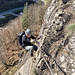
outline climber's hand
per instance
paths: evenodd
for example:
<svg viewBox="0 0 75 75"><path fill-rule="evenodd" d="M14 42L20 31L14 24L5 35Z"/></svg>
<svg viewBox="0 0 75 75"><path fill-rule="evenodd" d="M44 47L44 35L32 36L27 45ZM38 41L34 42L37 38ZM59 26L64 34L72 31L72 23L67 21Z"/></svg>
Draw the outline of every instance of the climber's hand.
<svg viewBox="0 0 75 75"><path fill-rule="evenodd" d="M40 40L40 36L39 35L36 39L36 42L39 38Z"/></svg>
<svg viewBox="0 0 75 75"><path fill-rule="evenodd" d="M31 43L34 43L36 41L32 39L31 38Z"/></svg>

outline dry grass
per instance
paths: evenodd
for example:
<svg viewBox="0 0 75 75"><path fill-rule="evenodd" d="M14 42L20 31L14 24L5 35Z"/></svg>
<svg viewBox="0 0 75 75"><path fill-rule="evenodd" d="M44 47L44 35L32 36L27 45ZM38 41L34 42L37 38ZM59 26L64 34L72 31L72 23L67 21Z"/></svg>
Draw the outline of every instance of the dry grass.
<svg viewBox="0 0 75 75"><path fill-rule="evenodd" d="M17 38L18 32L19 34L22 30L21 23L21 18L19 17L20 18L16 18L15 20L8 23L8 26L1 31L0 32L0 53L1 51L0 56L1 62L4 64L5 63L9 65L13 65L15 61L19 60L18 59L17 57L18 49L17 42ZM2 71L1 69L0 71L1 73L5 71L6 70L5 67L6 68L5 66L4 70L2 68L4 67L1 67ZM9 27L9 25L10 25L10 26ZM17 58L17 59L16 60L16 58ZM13 59L15 60L12 60ZM10 61L11 61L11 62L10 63Z"/></svg>
<svg viewBox="0 0 75 75"><path fill-rule="evenodd" d="M24 30L22 28L21 17L20 17L18 18L13 21L9 22L7 27L1 31L0 32L0 51L1 51L0 55L1 61L7 63L9 65L13 65L15 61L19 60L17 56L18 52L17 38L17 35L22 31ZM33 27L33 34L36 35L36 29L35 25L33 25L34 29ZM0 70L1 68L0 72L2 73L6 70L8 69L1 67ZM40 28L39 24L37 27L37 34L39 34ZM6 71L6 73L10 72L11 71ZM22 49L21 47L19 51ZM30 28L33 26L28 27ZM8 67L11 68L11 67L12 66ZM15 71L14 69L13 73ZM2 46L2 50L1 48ZM2 57L1 58L1 56L2 56ZM14 59L14 60L13 61L13 59ZM10 70L11 70L11 69L10 68Z"/></svg>
<svg viewBox="0 0 75 75"><path fill-rule="evenodd" d="M37 72L35 67L33 70L33 75L37 75Z"/></svg>

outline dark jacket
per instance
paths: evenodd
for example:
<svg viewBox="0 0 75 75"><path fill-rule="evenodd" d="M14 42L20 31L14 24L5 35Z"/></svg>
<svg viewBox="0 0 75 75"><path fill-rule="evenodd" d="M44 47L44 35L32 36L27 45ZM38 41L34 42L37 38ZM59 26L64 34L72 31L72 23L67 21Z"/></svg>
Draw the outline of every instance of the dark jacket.
<svg viewBox="0 0 75 75"><path fill-rule="evenodd" d="M23 35L22 40L22 47L25 48L27 46L31 46L33 44L30 42L31 38L34 39L36 39L32 34L31 37L28 38L26 35Z"/></svg>

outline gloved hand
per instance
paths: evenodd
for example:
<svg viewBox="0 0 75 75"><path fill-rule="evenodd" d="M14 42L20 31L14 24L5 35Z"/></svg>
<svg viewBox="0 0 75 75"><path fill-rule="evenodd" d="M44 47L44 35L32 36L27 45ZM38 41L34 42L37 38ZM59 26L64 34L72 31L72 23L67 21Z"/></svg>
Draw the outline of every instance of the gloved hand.
<svg viewBox="0 0 75 75"><path fill-rule="evenodd" d="M31 39L31 43L35 43L35 38L34 40L32 40L34 39Z"/></svg>

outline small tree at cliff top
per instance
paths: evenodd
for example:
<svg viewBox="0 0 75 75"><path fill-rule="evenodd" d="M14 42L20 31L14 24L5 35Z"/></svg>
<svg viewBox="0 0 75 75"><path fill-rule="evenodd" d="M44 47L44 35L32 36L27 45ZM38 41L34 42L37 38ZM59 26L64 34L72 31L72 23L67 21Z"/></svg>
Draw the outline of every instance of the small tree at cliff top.
<svg viewBox="0 0 75 75"><path fill-rule="evenodd" d="M22 27L25 31L26 27L27 29L29 25L28 18L29 20L28 16L29 18L28 13L28 3L26 3L23 11L22 22Z"/></svg>

